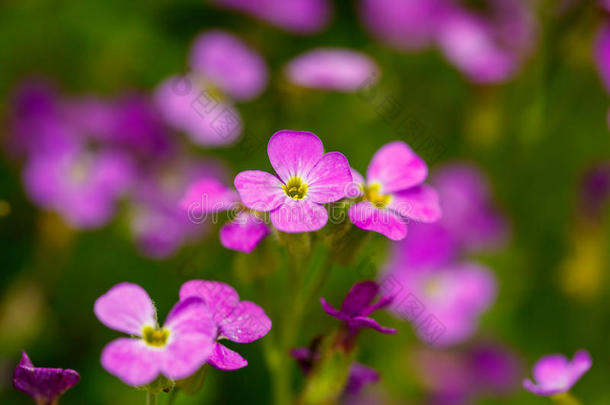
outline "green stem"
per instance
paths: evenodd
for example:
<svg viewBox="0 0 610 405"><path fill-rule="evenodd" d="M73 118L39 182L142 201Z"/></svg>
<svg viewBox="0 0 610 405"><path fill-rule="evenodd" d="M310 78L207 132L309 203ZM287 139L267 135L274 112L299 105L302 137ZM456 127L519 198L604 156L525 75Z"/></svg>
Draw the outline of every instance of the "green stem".
<svg viewBox="0 0 610 405"><path fill-rule="evenodd" d="M553 404L560 405L581 405L581 403L578 399L568 392L565 393L556 395L555 395L551 397Z"/></svg>
<svg viewBox="0 0 610 405"><path fill-rule="evenodd" d="M178 395L179 391L180 390L176 387L174 387L170 394L167 405L173 405Z"/></svg>
<svg viewBox="0 0 610 405"><path fill-rule="evenodd" d="M157 395L152 393L149 390L147 393L146 401L146 405L157 405L158 401L156 400L158 399Z"/></svg>

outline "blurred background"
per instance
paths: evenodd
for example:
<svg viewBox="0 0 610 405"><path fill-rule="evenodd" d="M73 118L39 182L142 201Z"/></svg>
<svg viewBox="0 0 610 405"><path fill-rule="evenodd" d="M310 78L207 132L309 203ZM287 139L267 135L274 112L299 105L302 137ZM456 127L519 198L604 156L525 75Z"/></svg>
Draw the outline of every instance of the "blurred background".
<svg viewBox="0 0 610 405"><path fill-rule="evenodd" d="M256 283L266 267L282 272L278 245L269 237L250 255L225 249L218 240L218 225L188 223L176 207L188 184L203 173L213 173L229 184L239 171L250 169L270 170L265 147L270 136L281 128L316 132L328 151L342 151L355 169L365 173L370 158L381 145L394 140L405 140L428 164L432 175L450 163L471 164L487 182L489 198L507 224L502 242L493 249L481 249L468 256L489 268L497 281L497 299L481 316L476 332L457 344L435 350L421 341L408 323L386 312L376 316L382 324L400 329L394 337L366 331L361 337L359 361L377 369L382 378L350 403L426 404L430 403L543 404L549 401L524 391L519 384L539 357L548 353L572 354L581 347L590 351L595 365L572 392L586 404L610 404L607 377L610 373L610 320L608 262L610 228L607 199L610 180L610 138L608 132L609 51L604 51L604 30L610 17L602 2L574 0L550 1L452 0L268 1L257 2L188 0L55 2L27 0L0 2L0 108L2 152L0 162L0 403L25 404L31 400L11 387L12 372L24 348L36 366L71 368L80 372L83 380L62 398L61 404L142 404L144 394L126 386L99 366L100 350L118 334L101 325L92 312L94 300L119 281L131 281L144 287L156 302L161 319L176 301L181 283L194 278L223 280L235 286L241 297L261 304L276 323L291 315L265 305L274 296L262 297ZM193 49L197 36L211 29L229 31L263 62L266 76L248 96L229 90L204 65L210 98L230 106L229 133L214 133L172 113L161 87L170 77L199 71ZM176 403L271 403L270 377L263 357L263 341L238 347L250 366L234 372L210 371L204 390L197 397L179 396ZM434 367L466 374L469 353L490 345L507 353L515 369L504 387L441 402L443 387L450 377L439 379ZM297 56L318 47L349 48L372 62L361 77L351 71L357 61L329 63L313 60L314 69L339 69L356 76L356 85L334 88L322 80L295 77L289 65ZM337 306L353 282L382 274L392 243L376 233L352 264L335 268L321 294ZM315 302L308 310L297 344L301 345L337 325ZM241 67L256 63L240 59L239 50L227 58Z"/></svg>

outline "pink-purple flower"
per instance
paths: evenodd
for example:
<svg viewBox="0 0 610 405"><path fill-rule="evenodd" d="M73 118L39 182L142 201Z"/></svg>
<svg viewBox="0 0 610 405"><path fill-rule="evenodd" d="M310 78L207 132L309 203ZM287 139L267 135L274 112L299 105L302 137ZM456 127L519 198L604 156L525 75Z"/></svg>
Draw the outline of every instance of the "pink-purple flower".
<svg viewBox="0 0 610 405"><path fill-rule="evenodd" d="M327 223L328 213L323 204L340 200L344 197L352 180L349 164L344 155L338 152L324 153L322 141L314 134L309 132L284 130L274 134L268 144L268 154L271 164L277 175L261 171L245 171L238 174L235 179L235 186L240 195L242 203L251 210L270 213L270 221L278 230L289 233L308 232L320 229Z"/></svg>
<svg viewBox="0 0 610 405"><path fill-rule="evenodd" d="M204 301L211 311L213 323L217 329L214 346L208 361L213 367L224 370L233 370L245 367L249 362L236 352L218 342L224 338L238 343L249 343L264 337L272 327L271 321L261 307L249 301L240 301L239 296L235 290L227 284L214 281L192 280L182 285L180 292L180 299L185 302L195 297Z"/></svg>
<svg viewBox="0 0 610 405"><path fill-rule="evenodd" d="M393 297L382 297L377 301L373 303L379 292L379 285L373 281L364 281L356 283L350 290L343 301L340 311L331 306L324 298L319 298L325 312L330 315L342 321L347 327L352 335L355 335L360 329L371 328L379 332L389 334L397 333L395 329L384 327L368 315L375 311L386 307L391 304Z"/></svg>
<svg viewBox="0 0 610 405"><path fill-rule="evenodd" d="M33 399L37 405L52 405L57 404L58 398L70 388L77 384L80 379L79 373L71 369L48 368L36 367L33 365L27 354L23 350L21 360L14 371L13 378L13 384L16 389L25 393Z"/></svg>
<svg viewBox="0 0 610 405"><path fill-rule="evenodd" d="M298 56L287 64L286 71L289 80L296 85L309 88L350 92L356 91L370 78L378 78L378 67L367 55L347 48L316 48Z"/></svg>
<svg viewBox="0 0 610 405"><path fill-rule="evenodd" d="M190 185L180 203L182 208L186 211L189 218L193 221L204 223L208 215L226 211L236 211L236 216L223 226L220 231L220 241L224 247L246 253L250 253L271 231L263 219L254 212L246 208L242 205L237 192L227 187L215 178L203 178Z"/></svg>
<svg viewBox="0 0 610 405"><path fill-rule="evenodd" d="M432 187L423 183L428 174L427 166L423 160L414 153L408 145L400 141L396 141L385 145L376 152L369 165L366 175L366 181L353 170L354 183L358 185L356 204L349 208L349 216L352 222L360 228L380 233L393 240L403 240L407 234L407 220L414 220L420 222L436 222L441 216L438 195Z"/></svg>
<svg viewBox="0 0 610 405"><path fill-rule="evenodd" d="M599 30L595 50L595 58L600 76L607 92L610 93L610 23L606 22Z"/></svg>
<svg viewBox="0 0 610 405"><path fill-rule="evenodd" d="M101 361L103 367L110 373L116 376L128 385L143 386L152 382L161 375L174 380L187 378L198 370L208 359L213 352L217 328L209 308L205 301L197 297L190 297L179 302L173 307L162 326L158 324L155 306L146 291L139 286L131 283L119 283L95 301L94 311L98 319L109 328L125 333L131 336L119 338L108 344L102 352Z"/></svg>
<svg viewBox="0 0 610 405"><path fill-rule="evenodd" d="M522 382L525 389L537 395L544 396L550 396L568 392L592 366L592 359L589 353L585 350L578 350L571 361L561 354L553 354L542 357L534 366L533 371L534 381L526 379Z"/></svg>

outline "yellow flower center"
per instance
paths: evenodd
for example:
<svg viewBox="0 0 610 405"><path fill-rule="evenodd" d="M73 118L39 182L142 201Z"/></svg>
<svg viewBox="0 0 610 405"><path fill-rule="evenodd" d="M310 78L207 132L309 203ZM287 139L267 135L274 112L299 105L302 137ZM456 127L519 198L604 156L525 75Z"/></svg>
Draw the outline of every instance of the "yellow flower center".
<svg viewBox="0 0 610 405"><path fill-rule="evenodd" d="M376 207L379 208L384 208L390 203L391 199L391 195L385 195L380 192L381 188L380 184L375 183L364 187L364 198Z"/></svg>
<svg viewBox="0 0 610 405"><path fill-rule="evenodd" d="M308 188L307 184L302 181L301 178L295 176L290 179L285 185L282 185L282 187L287 196L294 199L301 199L305 198L307 194Z"/></svg>
<svg viewBox="0 0 610 405"><path fill-rule="evenodd" d="M155 328L151 326L145 326L142 331L142 335L143 339L147 345L155 347L162 347L166 344L170 334L169 330L162 328Z"/></svg>

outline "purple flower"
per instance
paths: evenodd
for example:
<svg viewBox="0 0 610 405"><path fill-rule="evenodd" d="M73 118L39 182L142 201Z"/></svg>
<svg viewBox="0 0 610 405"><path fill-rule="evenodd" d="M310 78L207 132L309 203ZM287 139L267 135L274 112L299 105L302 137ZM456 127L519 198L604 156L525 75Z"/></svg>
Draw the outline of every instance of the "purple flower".
<svg viewBox="0 0 610 405"><path fill-rule="evenodd" d="M289 131L285 130L274 133L268 144L268 156L277 176L261 171L245 171L238 174L235 179L235 186L245 207L255 211L270 212L271 223L280 231L292 233L316 231L327 223L328 213L322 204L336 201L343 198L352 179L349 165L344 155L338 152L332 152L324 154L322 141L314 134L309 132Z"/></svg>
<svg viewBox="0 0 610 405"><path fill-rule="evenodd" d="M57 399L66 391L78 383L80 379L80 375L75 371L71 369L45 368L35 367L30 360L27 354L23 350L21 360L14 371L13 380L13 384L16 389L25 393L33 399L37 405L52 405L57 403Z"/></svg>
<svg viewBox="0 0 610 405"><path fill-rule="evenodd" d="M212 353L217 329L207 304L201 298L191 297L177 303L169 313L163 326L158 326L155 306L145 290L137 285L129 283L120 283L111 288L108 292L95 301L94 311L98 319L109 328L131 335L131 338L118 338L107 345L102 352L101 361L103 367L110 373L116 376L128 385L141 386L151 383L160 375L176 380L187 378L199 369L208 359Z"/></svg>
<svg viewBox="0 0 610 405"><path fill-rule="evenodd" d="M477 13L459 5L454 5L444 12L438 24L437 40L441 49L447 58L471 80L477 83L491 83L504 82L516 74L526 56L529 54L535 39L536 26L532 12L526 2L513 0L488 0L490 12L488 16Z"/></svg>
<svg viewBox="0 0 610 405"><path fill-rule="evenodd" d="M389 297L381 298L374 304L372 302L379 293L379 285L373 281L364 281L356 283L350 290L343 301L340 311L329 305L323 297L319 299L326 313L344 322L349 329L352 335L357 333L360 329L371 328L383 333L390 334L396 333L395 329L384 327L380 325L373 319L368 316L373 312L387 306L392 302L393 298Z"/></svg>
<svg viewBox="0 0 610 405"><path fill-rule="evenodd" d="M604 208L610 200L610 162L604 162L588 170L581 185L581 198L580 196L582 214L597 221L602 217Z"/></svg>
<svg viewBox="0 0 610 405"><path fill-rule="evenodd" d="M250 100L258 96L266 87L268 78L267 67L261 56L236 36L228 32L220 30L210 30L199 35L195 40L191 48L189 60L192 71L200 76L207 82L216 86L223 92L235 100L242 101Z"/></svg>
<svg viewBox="0 0 610 405"><path fill-rule="evenodd" d="M224 146L232 144L238 139L243 130L241 116L230 100L225 99L215 90L214 85L204 83L191 73L190 75L170 77L158 85L155 91L154 100L165 122L174 129L184 132L195 144L205 146Z"/></svg>
<svg viewBox="0 0 610 405"><path fill-rule="evenodd" d="M523 385L525 389L537 395L544 396L550 396L568 392L572 387L592 366L592 358L586 350L581 350L576 353L571 361L564 356L559 354L555 354L544 356L534 365L533 372L535 383L528 379L523 380Z"/></svg>
<svg viewBox="0 0 610 405"><path fill-rule="evenodd" d="M354 181L359 187L357 203L349 209L349 216L352 222L360 228L380 233L393 240L403 240L407 234L407 219L424 222L436 222L441 216L441 212L436 191L431 187L422 183L427 176L428 172L425 162L414 153L404 142L396 141L385 145L375 153L368 168L366 183L360 174L354 173Z"/></svg>
<svg viewBox="0 0 610 405"><path fill-rule="evenodd" d="M610 93L610 23L605 23L600 29L597 35L597 40L595 50L595 58L598 70L607 92Z"/></svg>
<svg viewBox="0 0 610 405"><path fill-rule="evenodd" d="M240 301L237 292L230 286L221 282L198 280L192 280L183 284L180 290L180 299L185 302L196 297L204 300L210 309L214 323L218 331L215 337L216 343L208 361L214 367L224 370L233 370L245 367L249 363L236 352L217 342L222 339L226 339L239 343L249 343L264 337L271 328L271 321L260 306L248 301Z"/></svg>
<svg viewBox="0 0 610 405"><path fill-rule="evenodd" d="M214 162L202 163L194 161L184 156L166 161L162 161L156 166L149 167L145 173L140 174L139 181L132 193L130 226L133 235L141 251L148 256L155 258L164 258L172 255L183 245L196 240L204 234L208 227L194 218L190 218L180 206L180 201L187 186L198 179L209 177L215 177L224 178L224 169L221 165Z"/></svg>
<svg viewBox="0 0 610 405"><path fill-rule="evenodd" d="M237 210L237 215L220 229L220 241L224 247L246 253L250 253L270 232L269 228L262 219L254 212L242 206L237 192L225 186L218 180L214 178L205 178L197 181L190 185L180 203L181 207L186 210L190 218L201 222L205 221L208 214L215 214L219 212Z"/></svg>
<svg viewBox="0 0 610 405"><path fill-rule="evenodd" d="M378 39L394 48L401 50L416 50L432 44L439 18L445 2L438 0L361 0L359 9L361 18L366 28Z"/></svg>
<svg viewBox="0 0 610 405"><path fill-rule="evenodd" d="M377 77L378 67L368 56L359 52L344 48L315 48L295 58L287 65L286 69L289 80L295 84L303 87L350 92L357 91L367 79L373 76Z"/></svg>
<svg viewBox="0 0 610 405"><path fill-rule="evenodd" d="M313 34L323 29L329 22L332 12L331 5L328 0L260 0L256 1L246 0L215 0L214 3L220 6L249 14L255 17L287 31L299 34Z"/></svg>
<svg viewBox="0 0 610 405"><path fill-rule="evenodd" d="M417 325L417 333L423 341L439 346L448 346L463 342L476 331L479 316L491 306L496 297L497 283L493 273L483 266L473 263L450 264L442 268L434 269L412 269L397 263L383 279L403 288L399 292L387 292L394 295L394 302L399 303L390 308L396 315Z"/></svg>

